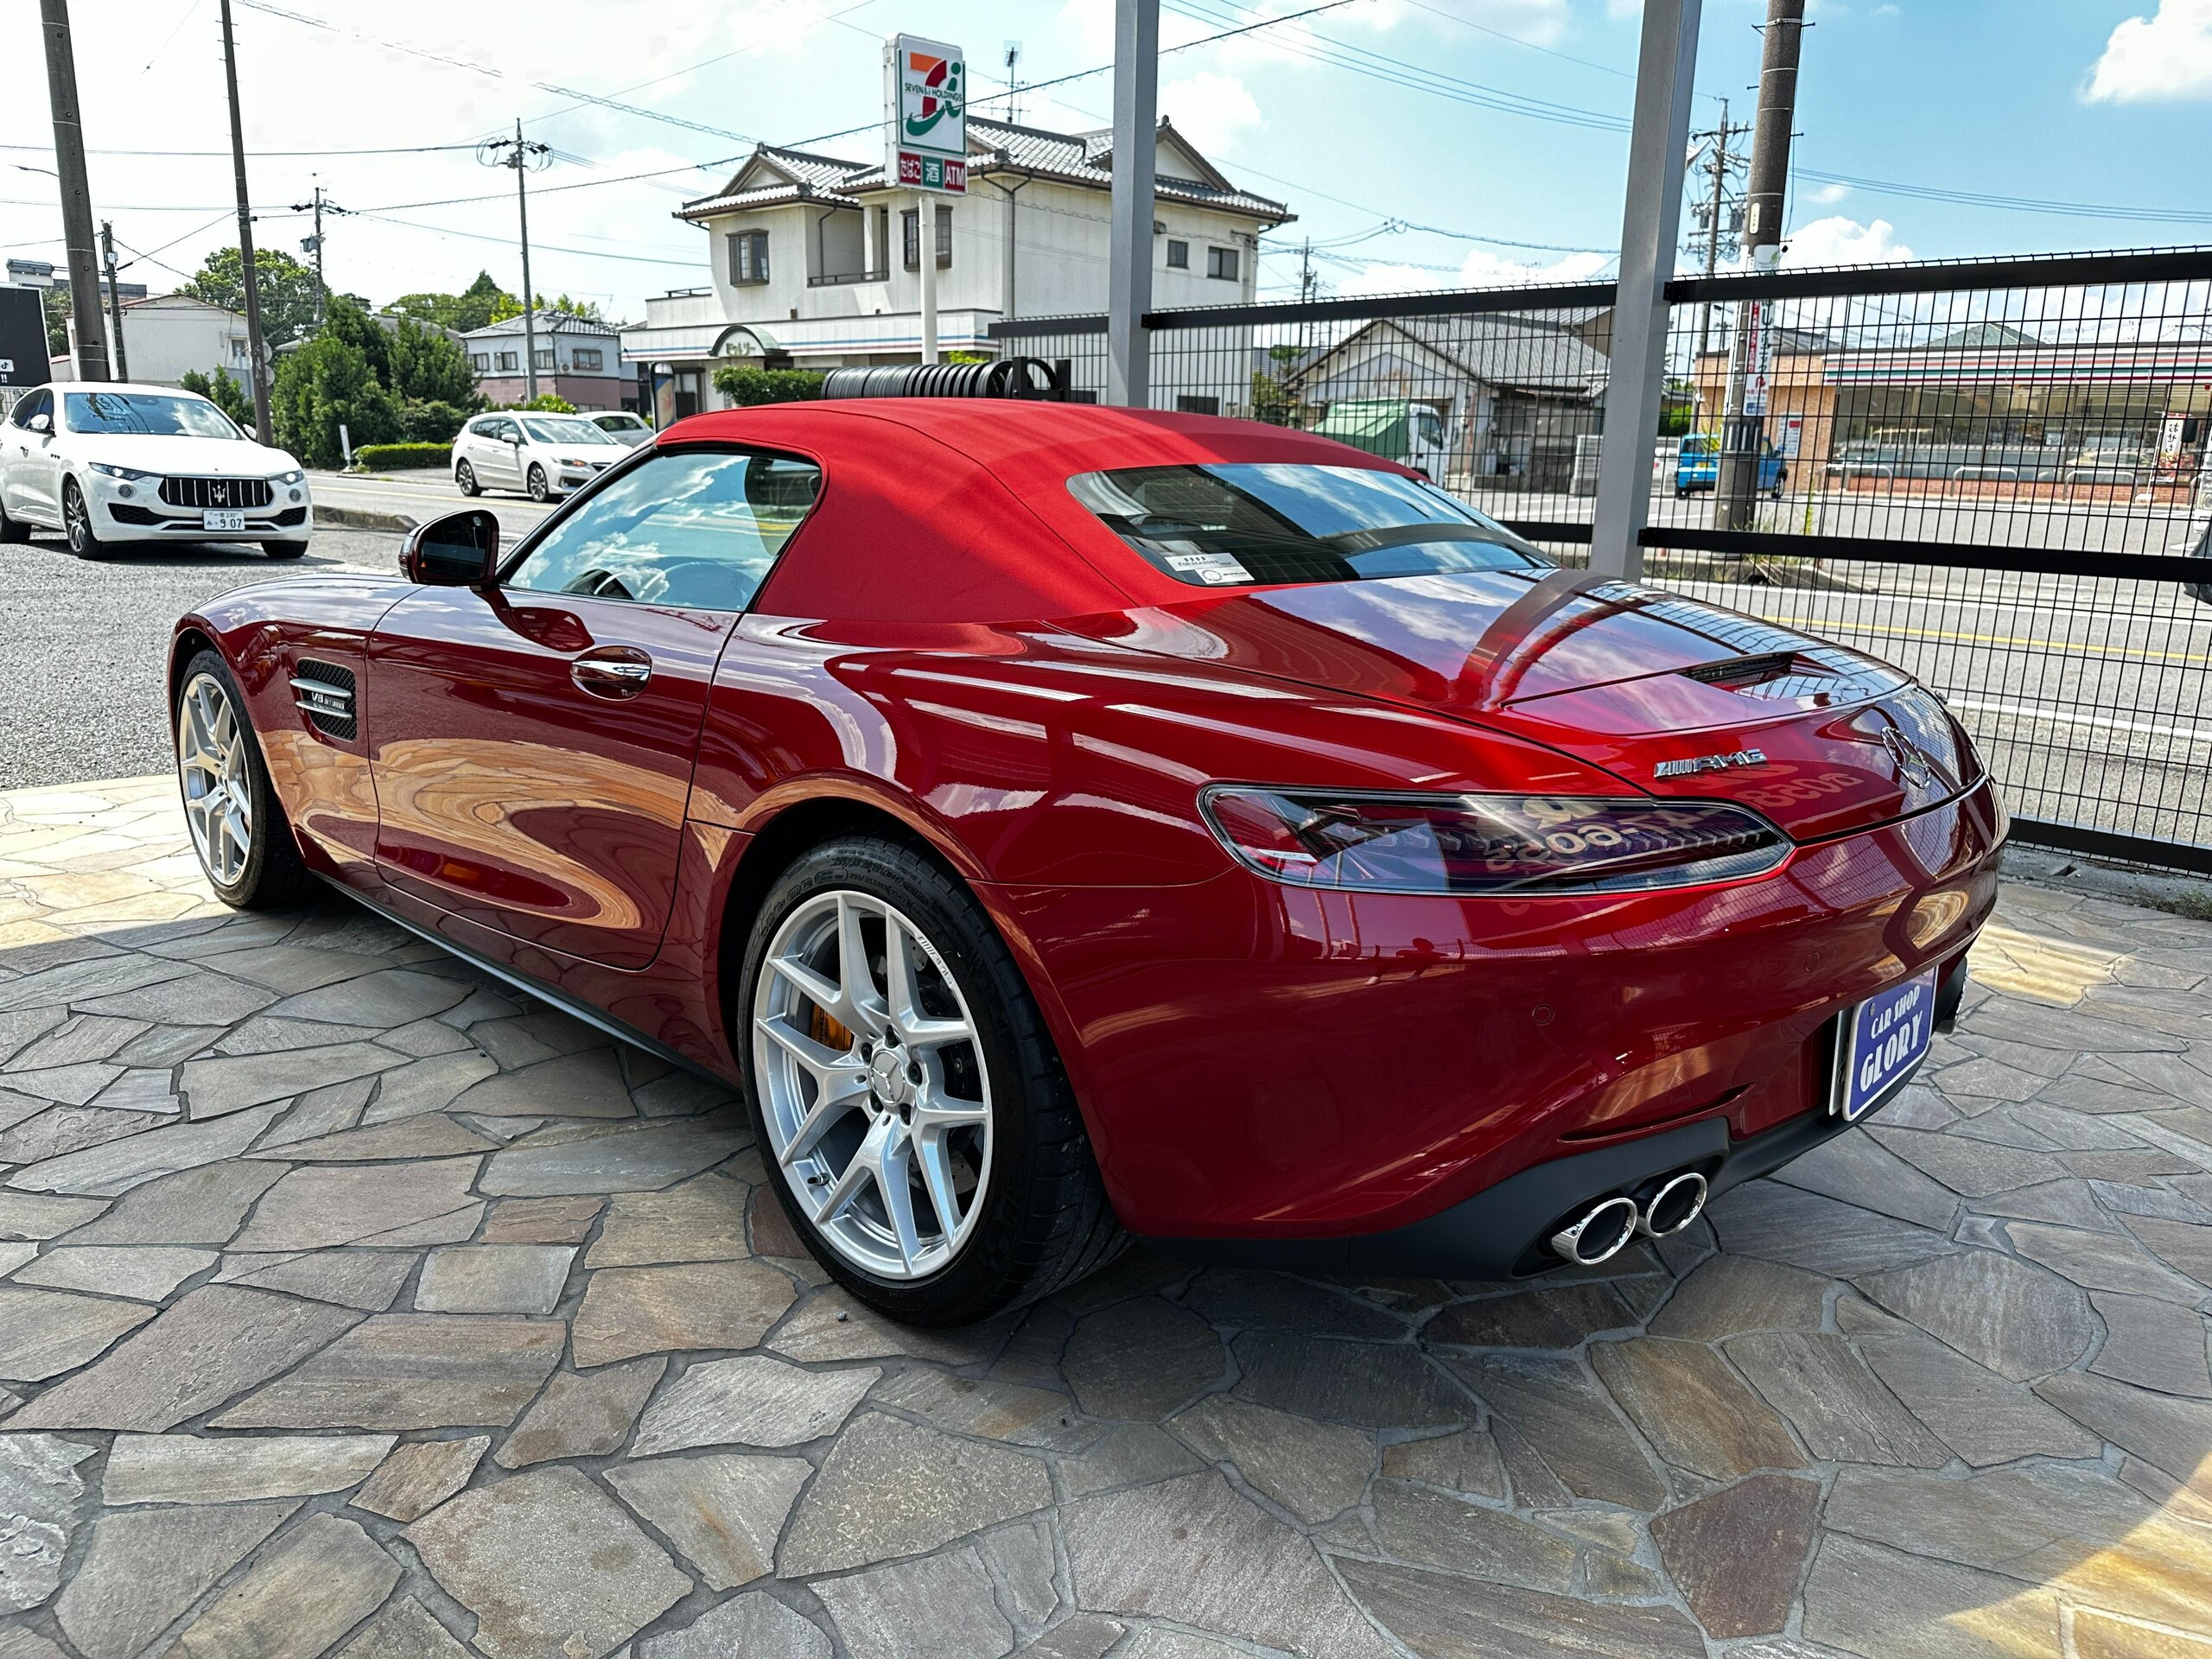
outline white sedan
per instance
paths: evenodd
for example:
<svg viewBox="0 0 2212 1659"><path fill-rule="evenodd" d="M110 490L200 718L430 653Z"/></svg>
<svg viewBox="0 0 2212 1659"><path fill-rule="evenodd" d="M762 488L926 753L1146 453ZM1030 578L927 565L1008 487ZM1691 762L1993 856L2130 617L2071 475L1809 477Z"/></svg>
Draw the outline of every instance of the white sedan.
<svg viewBox="0 0 2212 1659"><path fill-rule="evenodd" d="M472 418L454 440L451 461L455 485L464 495L475 496L486 490L519 491L541 502L577 489L629 453L628 448L582 416L514 411L499 411Z"/></svg>
<svg viewBox="0 0 2212 1659"><path fill-rule="evenodd" d="M304 472L290 454L250 440L211 401L188 391L151 385L61 383L32 390L18 400L0 429L0 542L26 541L35 528L61 530L76 556L93 558L116 544L168 542L257 542L270 558L298 558L308 548L314 511Z"/></svg>

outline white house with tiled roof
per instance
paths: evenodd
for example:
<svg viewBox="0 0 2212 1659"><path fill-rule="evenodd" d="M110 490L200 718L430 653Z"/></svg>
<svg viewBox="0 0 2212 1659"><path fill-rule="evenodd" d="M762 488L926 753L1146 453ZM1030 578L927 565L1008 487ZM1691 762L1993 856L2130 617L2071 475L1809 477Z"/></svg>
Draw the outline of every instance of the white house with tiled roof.
<svg viewBox="0 0 2212 1659"><path fill-rule="evenodd" d="M710 370L723 361L811 368L917 361L920 352L919 254L924 236L912 192L886 184L884 166L761 145L717 194L688 203L676 214L708 232L713 283L649 300L645 324L623 331L623 358L650 372L663 420L715 405ZM995 353L988 326L1003 318L1098 313L1105 306L1112 165L1110 130L1065 135L970 115L968 118L969 189L965 198L936 198L931 238L938 264L940 350ZM1165 120L1157 137L1154 304L1166 308L1251 300L1260 234L1294 218L1284 204L1239 189Z"/></svg>

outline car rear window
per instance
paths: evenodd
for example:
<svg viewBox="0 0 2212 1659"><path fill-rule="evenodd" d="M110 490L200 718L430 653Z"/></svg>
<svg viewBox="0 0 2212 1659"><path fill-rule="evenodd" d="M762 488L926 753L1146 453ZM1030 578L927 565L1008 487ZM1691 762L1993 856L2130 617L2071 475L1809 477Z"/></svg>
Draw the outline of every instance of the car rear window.
<svg viewBox="0 0 2212 1659"><path fill-rule="evenodd" d="M1156 569L1179 582L1205 587L1320 582L1548 566L1538 550L1478 512L1424 480L1370 468L1303 464L1248 463L1142 467L1079 474L1069 479L1070 492Z"/></svg>

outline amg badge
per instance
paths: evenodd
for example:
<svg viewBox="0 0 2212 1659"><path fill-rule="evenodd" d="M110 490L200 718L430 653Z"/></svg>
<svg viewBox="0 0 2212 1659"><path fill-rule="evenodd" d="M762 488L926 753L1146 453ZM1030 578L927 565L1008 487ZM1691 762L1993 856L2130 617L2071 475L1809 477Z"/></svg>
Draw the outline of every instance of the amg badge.
<svg viewBox="0 0 2212 1659"><path fill-rule="evenodd" d="M1693 758L1665 760L1656 764L1653 770L1655 778L1666 779L1764 765L1767 759L1763 751L1754 748Z"/></svg>

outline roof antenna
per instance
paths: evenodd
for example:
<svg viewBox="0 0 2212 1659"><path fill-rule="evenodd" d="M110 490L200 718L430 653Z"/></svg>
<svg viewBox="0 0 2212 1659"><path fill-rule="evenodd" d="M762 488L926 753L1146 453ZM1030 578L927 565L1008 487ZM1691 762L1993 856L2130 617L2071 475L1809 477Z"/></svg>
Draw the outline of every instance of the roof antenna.
<svg viewBox="0 0 2212 1659"><path fill-rule="evenodd" d="M1008 39L1004 41L1004 63L1007 73L1007 123L1017 126L1020 122L1019 65L1022 52L1022 43L1018 40Z"/></svg>

